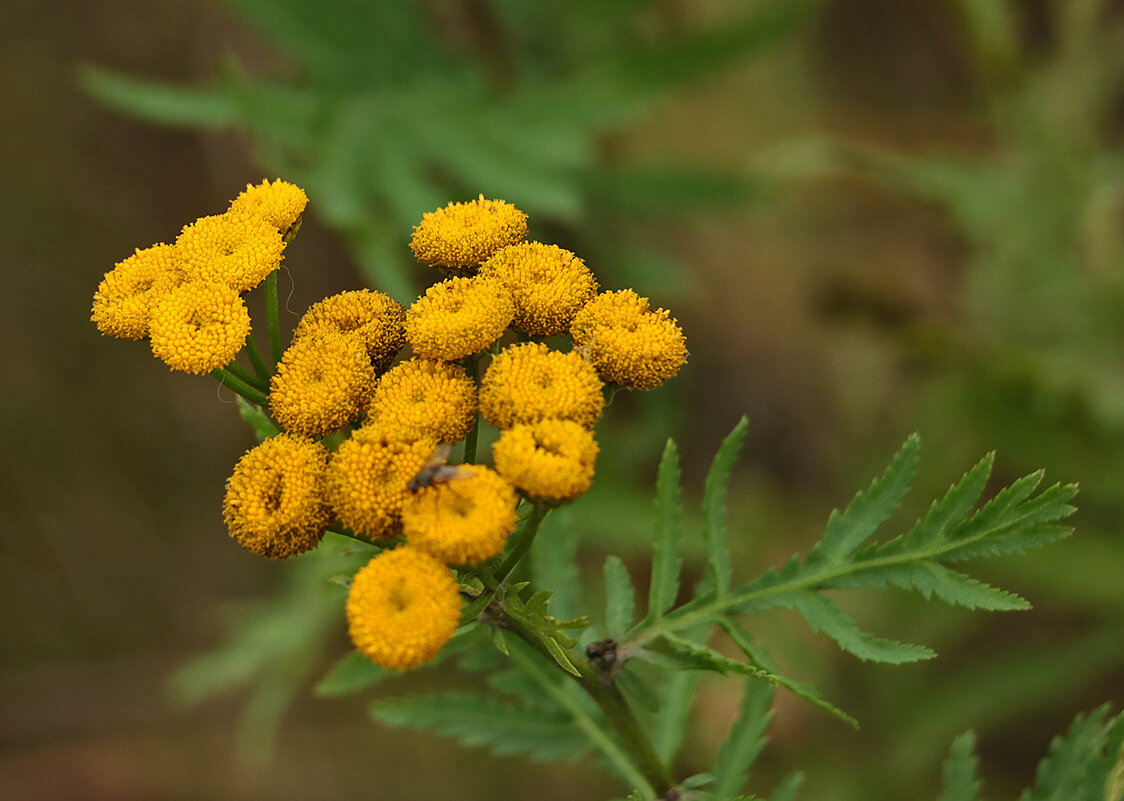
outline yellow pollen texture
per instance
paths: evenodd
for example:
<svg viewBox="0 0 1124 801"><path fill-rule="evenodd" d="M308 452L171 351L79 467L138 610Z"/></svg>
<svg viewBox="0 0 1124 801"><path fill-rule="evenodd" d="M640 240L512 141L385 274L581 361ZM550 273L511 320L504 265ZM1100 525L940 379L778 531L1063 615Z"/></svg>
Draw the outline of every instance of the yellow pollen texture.
<svg viewBox="0 0 1124 801"><path fill-rule="evenodd" d="M492 449L496 470L518 489L534 501L555 504L573 500L585 492L591 485L599 449L592 432L570 420L546 419L535 423L517 425L502 432Z"/></svg>
<svg viewBox="0 0 1124 801"><path fill-rule="evenodd" d="M400 363L380 378L376 386L368 408L367 419L378 424L398 428L404 438L428 437L440 442L455 443L464 437L475 423L477 411L477 391L475 383L461 367L449 363L415 358Z"/></svg>
<svg viewBox="0 0 1124 801"><path fill-rule="evenodd" d="M139 249L131 256L119 263L105 275L95 292L91 319L103 334L125 339L138 340L148 336L151 308L158 299L182 281L174 269L174 245L158 244L143 250Z"/></svg>
<svg viewBox="0 0 1124 801"><path fill-rule="evenodd" d="M514 330L537 336L559 336L568 333L570 324L575 314L596 295L599 286L592 273L582 260L569 251L557 246L533 242L513 245L498 251L481 267L480 275L499 278L511 291L515 306L515 315L511 326Z"/></svg>
<svg viewBox="0 0 1124 801"><path fill-rule="evenodd" d="M406 336L415 354L424 358L454 361L485 350L498 340L512 320L514 309L510 293L498 279L470 278L452 278L432 286L407 310L405 326Z"/></svg>
<svg viewBox="0 0 1124 801"><path fill-rule="evenodd" d="M410 246L419 262L461 274L471 272L500 248L523 241L527 233L527 216L514 206L501 200L485 200L481 194L477 200L460 203L450 203L445 207L424 214L422 222L414 228Z"/></svg>
<svg viewBox="0 0 1124 801"><path fill-rule="evenodd" d="M358 651L372 661L384 667L399 669L413 668L433 658L453 635L460 620L460 600L457 583L450 569L436 559L408 545L380 553L354 575L346 604L349 634Z"/></svg>
<svg viewBox="0 0 1124 801"><path fill-rule="evenodd" d="M284 248L283 240L277 229L261 218L227 211L226 214L204 217L185 227L176 242L176 258L178 267L192 280L207 280L223 282L241 293L253 289L280 265Z"/></svg>
<svg viewBox="0 0 1124 801"><path fill-rule="evenodd" d="M197 374L206 373L231 361L242 348L251 327L251 320L244 303L235 290L224 284L210 281L194 281L181 285L162 295L152 310L150 320L150 343L154 354L174 370Z"/></svg>
<svg viewBox="0 0 1124 801"><path fill-rule="evenodd" d="M231 536L250 552L271 558L281 559L315 548L331 520L331 512L325 500L324 484L329 455L327 448L311 440L283 433L262 442L242 456L226 484L223 514Z"/></svg>
<svg viewBox="0 0 1124 801"><path fill-rule="evenodd" d="M328 470L327 490L329 502L340 520L350 529L373 538L388 538L396 535L400 526L403 506L415 498L406 487L424 466L439 443L431 439L406 439L393 429L373 424L358 428L333 454Z"/></svg>
<svg viewBox="0 0 1124 801"><path fill-rule="evenodd" d="M385 371L405 343L404 324L406 313L404 307L387 294L373 290L357 290L336 294L313 304L302 317L293 333L293 343L309 335L328 332L353 333L362 339L376 373Z"/></svg>
<svg viewBox="0 0 1124 801"><path fill-rule="evenodd" d="M602 293L575 316L571 331L575 345L585 353L603 380L631 390L652 389L674 376L686 361L688 355L683 333L676 320L664 309L650 310L648 299L637 295L633 290Z"/></svg>
<svg viewBox="0 0 1124 801"><path fill-rule="evenodd" d="M315 438L323 437L357 419L365 408L375 384L376 377L361 338L353 334L326 333L314 336L308 336L290 345L283 355L270 385L270 405L273 416L284 429Z"/></svg>
<svg viewBox="0 0 1124 801"><path fill-rule="evenodd" d="M296 223L301 216L308 202L307 196L303 189L293 184L278 179L272 182L265 180L259 185L250 185L231 202L229 211L237 214L261 218L283 235Z"/></svg>
<svg viewBox="0 0 1124 801"><path fill-rule="evenodd" d="M547 418L569 419L591 429L600 417L604 406L603 385L594 368L577 353L552 350L542 343L523 343L507 347L494 358L482 380L479 395L481 414L491 423L501 429L520 423L534 422Z"/></svg>
<svg viewBox="0 0 1124 801"><path fill-rule="evenodd" d="M484 466L460 466L455 468L457 475L449 481L428 486L418 492L416 502L407 504L403 511L404 534L412 545L449 564L474 564L502 553L508 535L517 527L518 517L516 509L518 498L513 488L501 475Z"/></svg>

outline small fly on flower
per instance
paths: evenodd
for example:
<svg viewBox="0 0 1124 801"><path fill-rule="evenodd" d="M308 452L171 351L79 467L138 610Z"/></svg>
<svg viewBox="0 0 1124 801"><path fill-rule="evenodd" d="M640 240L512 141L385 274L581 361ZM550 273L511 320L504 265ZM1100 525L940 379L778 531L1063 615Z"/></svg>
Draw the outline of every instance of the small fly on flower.
<svg viewBox="0 0 1124 801"><path fill-rule="evenodd" d="M459 478L467 478L471 476L471 472L459 466L451 466L446 463L452 449L452 445L447 443L440 443L420 470L407 484L407 490L415 494L426 487L444 484Z"/></svg>

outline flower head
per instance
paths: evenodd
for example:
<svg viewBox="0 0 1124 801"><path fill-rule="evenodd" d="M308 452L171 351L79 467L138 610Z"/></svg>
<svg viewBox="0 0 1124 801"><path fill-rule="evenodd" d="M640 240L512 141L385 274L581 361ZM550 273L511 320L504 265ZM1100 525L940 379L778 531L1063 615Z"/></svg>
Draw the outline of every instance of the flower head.
<svg viewBox="0 0 1124 801"><path fill-rule="evenodd" d="M355 335L327 332L302 338L287 348L270 383L270 405L273 416L284 429L318 439L339 429L358 418L366 405L375 384L376 377L362 341Z"/></svg>
<svg viewBox="0 0 1124 801"><path fill-rule="evenodd" d="M373 424L358 428L334 453L328 468L327 489L329 502L340 520L352 530L374 538L389 538L398 534L403 506L414 498L406 486L426 464L438 443L431 439L406 439L393 429Z"/></svg>
<svg viewBox="0 0 1124 801"><path fill-rule="evenodd" d="M461 274L471 272L500 248L523 240L527 233L527 216L514 206L501 200L485 200L481 194L477 200L460 203L450 203L445 207L424 214L422 222L414 228L410 246L420 262Z"/></svg>
<svg viewBox="0 0 1124 801"><path fill-rule="evenodd" d="M556 504L572 500L584 493L591 486L598 450L598 446L591 431L570 420L545 419L534 423L516 425L502 432L492 449L496 470L520 491L537 502Z"/></svg>
<svg viewBox="0 0 1124 801"><path fill-rule="evenodd" d="M266 557L281 559L312 549L318 544L332 517L324 496L324 480L330 452L322 444L293 435L283 433L265 440L240 458L227 482L223 510L224 518L232 537L249 551Z"/></svg>
<svg viewBox="0 0 1124 801"><path fill-rule="evenodd" d="M515 306L515 314L512 326L515 330L538 336L554 336L567 334L573 316L597 293L598 285L593 275L583 261L572 253L557 246L533 242L512 245L499 250L481 266L480 274L498 277L511 291Z"/></svg>
<svg viewBox="0 0 1124 801"><path fill-rule="evenodd" d="M158 298L181 282L173 266L174 245L158 244L143 250L138 249L133 255L120 262L106 274L95 292L91 319L102 333L120 338L138 340L148 336L151 308Z"/></svg>
<svg viewBox="0 0 1124 801"><path fill-rule="evenodd" d="M604 406L601 381L592 366L576 353L552 350L542 343L523 343L507 347L494 358L482 380L479 397L481 413L491 423L500 428L507 428L518 423L533 422L546 418L570 419L590 429L600 417Z"/></svg>
<svg viewBox="0 0 1124 801"><path fill-rule="evenodd" d="M447 563L456 564L474 564L502 553L508 535L517 527L518 517L516 509L518 499L513 488L501 475L484 466L461 466L456 469L459 475L448 482L433 484L418 491L415 503L407 503L403 510L404 533L412 545Z"/></svg>
<svg viewBox="0 0 1124 801"><path fill-rule="evenodd" d="M283 236L295 225L300 218L308 202L307 196L302 188L279 179L272 182L265 180L260 185L250 185L231 202L230 211L239 214L261 218L270 224Z"/></svg>
<svg viewBox="0 0 1124 801"><path fill-rule="evenodd" d="M367 419L380 425L399 428L403 436L409 438L429 437L440 442L454 443L465 437L477 418L477 391L475 383L461 367L448 363L415 358L400 363L379 379L368 407Z"/></svg>
<svg viewBox="0 0 1124 801"><path fill-rule="evenodd" d="M375 370L380 373L386 369L405 343L403 327L406 314L402 305L384 293L372 290L358 290L339 293L313 304L302 317L293 333L293 343L309 335L327 332L353 333L361 338Z"/></svg>
<svg viewBox="0 0 1124 801"><path fill-rule="evenodd" d="M571 330L576 348L584 352L603 380L634 390L654 388L675 375L686 361L687 355L684 335L676 320L664 309L650 310L648 299L640 296L630 289L600 294L575 316Z"/></svg>
<svg viewBox="0 0 1124 801"><path fill-rule="evenodd" d="M178 265L191 280L209 280L222 282L243 293L255 287L280 265L284 248L282 237L275 227L261 218L229 211L225 214L204 217L185 227L176 242L176 259Z"/></svg>
<svg viewBox="0 0 1124 801"><path fill-rule="evenodd" d="M243 301L235 290L224 284L212 281L190 281L162 294L152 309L149 322L151 347L154 354L174 370L197 374L206 373L231 361L242 348L251 328L251 319Z"/></svg>
<svg viewBox="0 0 1124 801"><path fill-rule="evenodd" d="M453 278L433 285L407 310L405 326L406 336L416 354L425 358L453 361L487 349L500 337L511 321L514 311L510 294L501 282L493 279L475 278Z"/></svg>
<svg viewBox="0 0 1124 801"><path fill-rule="evenodd" d="M450 569L436 559L409 546L381 552L355 574L348 595L346 611L350 636L358 651L375 663L388 668L412 668L433 658L453 635L460 620L460 598L456 581Z"/></svg>

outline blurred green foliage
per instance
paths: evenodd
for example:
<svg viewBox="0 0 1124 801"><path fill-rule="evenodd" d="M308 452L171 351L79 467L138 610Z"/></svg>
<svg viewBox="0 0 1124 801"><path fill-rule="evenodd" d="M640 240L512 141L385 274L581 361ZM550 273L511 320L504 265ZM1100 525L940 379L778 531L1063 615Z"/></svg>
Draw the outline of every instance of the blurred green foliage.
<svg viewBox="0 0 1124 801"><path fill-rule="evenodd" d="M605 152L605 137L649 114L674 93L767 46L808 15L815 1L754 3L731 18L698 30L677 30L673 10L640 0L531 3L503 2L432 3L385 0L324 4L309 0L228 0L228 5L286 59L289 76L253 76L231 55L213 87L171 86L91 67L84 74L84 86L104 103L140 118L164 125L241 130L251 139L263 168L300 185L314 198L315 213L348 239L372 285L408 303L416 294L403 237L426 211L480 194L508 199L540 222L581 232L581 241L566 244L594 264L605 282L625 281L639 270L650 288L660 269L671 279L667 257L606 234L622 216L665 215L746 200L752 189L734 176L674 164L628 165L614 163Z"/></svg>

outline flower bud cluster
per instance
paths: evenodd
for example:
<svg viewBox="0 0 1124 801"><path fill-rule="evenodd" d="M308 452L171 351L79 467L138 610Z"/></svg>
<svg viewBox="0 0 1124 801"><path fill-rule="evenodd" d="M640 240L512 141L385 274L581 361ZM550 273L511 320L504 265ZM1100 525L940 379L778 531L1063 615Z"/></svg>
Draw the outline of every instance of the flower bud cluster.
<svg viewBox="0 0 1124 801"><path fill-rule="evenodd" d="M526 241L526 215L507 202L481 198L428 212L414 231L411 246L419 260L446 273L407 308L373 289L343 292L313 304L299 321L273 372L259 375L264 410L281 431L244 454L227 483L223 512L230 533L243 547L264 557L283 558L315 548L333 521L352 535L383 547L353 578L347 604L348 629L359 651L385 667L408 668L433 658L460 623L460 595L454 569L465 570L500 555L518 523L520 502L551 506L575 500L591 486L598 449L593 430L603 412L607 383L630 389L652 388L676 373L686 358L683 335L674 319L631 290L599 293L599 284L583 260L558 246ZM176 243L142 250L109 273L95 295L94 320L104 333L152 340L154 352L176 369L202 373L227 364L240 351L251 325L240 296L275 269L304 209L304 191L280 181L248 188L223 216L203 218L185 229ZM480 418L500 430L492 450L494 468L473 464ZM465 464L447 464L454 445L464 441ZM537 337L571 338L568 351L539 341Z"/></svg>

